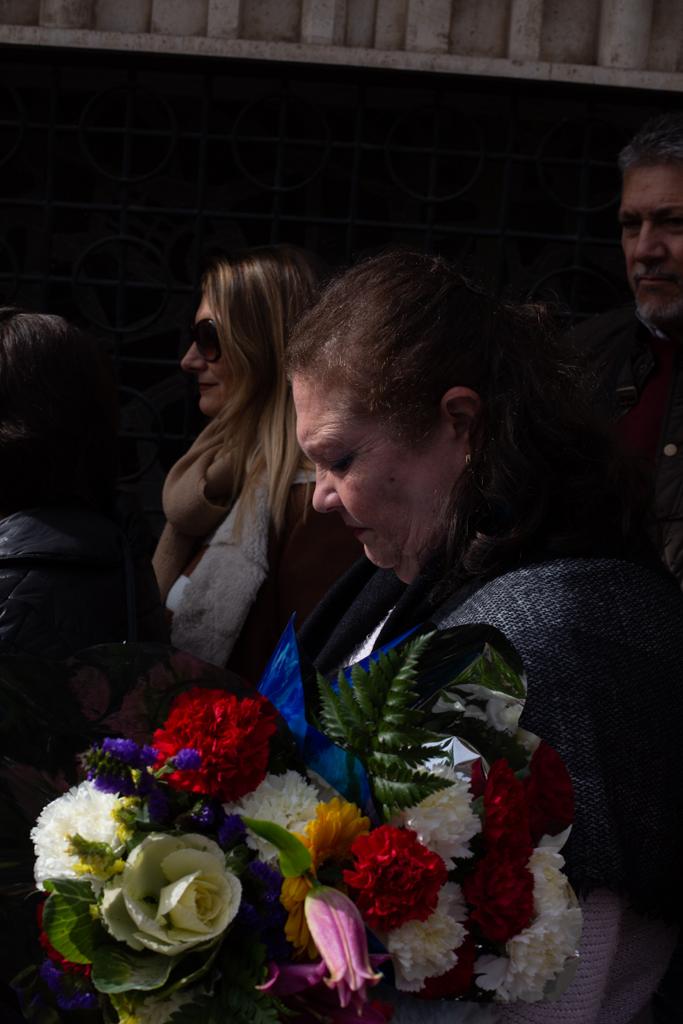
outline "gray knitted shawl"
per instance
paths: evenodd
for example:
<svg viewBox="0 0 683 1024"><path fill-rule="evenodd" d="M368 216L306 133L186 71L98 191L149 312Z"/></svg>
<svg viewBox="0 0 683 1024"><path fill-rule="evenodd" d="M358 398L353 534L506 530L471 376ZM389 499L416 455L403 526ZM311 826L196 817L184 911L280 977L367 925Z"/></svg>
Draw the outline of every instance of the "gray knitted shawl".
<svg viewBox="0 0 683 1024"><path fill-rule="evenodd" d="M430 617L440 628L484 622L500 629L519 651L527 674L528 696L521 724L551 744L563 757L573 779L576 799L576 820L566 851L570 879L580 893L604 886L627 895L636 909L667 919L683 920L683 743L683 597L672 578L635 563L604 559L564 559L527 566L507 573L487 583L463 601L452 599Z"/></svg>

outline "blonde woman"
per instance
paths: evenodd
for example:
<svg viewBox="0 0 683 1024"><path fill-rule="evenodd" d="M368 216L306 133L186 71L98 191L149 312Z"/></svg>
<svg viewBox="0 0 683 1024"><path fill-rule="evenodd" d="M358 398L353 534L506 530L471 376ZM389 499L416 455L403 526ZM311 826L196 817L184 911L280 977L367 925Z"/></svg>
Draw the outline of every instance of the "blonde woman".
<svg viewBox="0 0 683 1024"><path fill-rule="evenodd" d="M333 582L361 553L339 517L324 516L310 508L310 492L314 474L297 445L294 408L283 366L289 330L301 313L316 297L319 275L315 260L303 250L285 245L251 250L236 257L218 256L203 275L201 300L194 319L190 346L180 365L197 379L200 408L210 421L193 445L170 471L163 489L163 506L167 521L154 557L154 566L171 622L172 643L214 664L227 666L255 684L279 636L294 611L300 624Z"/></svg>

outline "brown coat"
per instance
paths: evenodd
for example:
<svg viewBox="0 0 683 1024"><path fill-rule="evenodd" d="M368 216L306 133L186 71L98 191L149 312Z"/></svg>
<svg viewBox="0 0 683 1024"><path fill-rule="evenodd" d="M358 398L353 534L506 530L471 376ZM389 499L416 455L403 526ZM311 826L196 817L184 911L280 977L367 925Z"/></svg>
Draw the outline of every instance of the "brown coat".
<svg viewBox="0 0 683 1024"><path fill-rule="evenodd" d="M278 538L271 526L268 548L269 573L259 592L228 661L228 667L254 684L258 681L276 644L292 613L296 613L296 626L300 626L333 584L362 554L362 550L337 513L318 513L310 507L309 486L296 484L291 490L283 530Z"/></svg>

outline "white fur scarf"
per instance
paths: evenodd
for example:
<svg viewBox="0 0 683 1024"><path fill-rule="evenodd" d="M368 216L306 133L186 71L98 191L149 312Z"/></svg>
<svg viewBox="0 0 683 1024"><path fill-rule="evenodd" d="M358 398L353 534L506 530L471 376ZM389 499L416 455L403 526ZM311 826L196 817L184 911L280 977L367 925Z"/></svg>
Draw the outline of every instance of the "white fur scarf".
<svg viewBox="0 0 683 1024"><path fill-rule="evenodd" d="M214 533L203 556L190 576L172 620L171 639L175 646L217 666L226 664L256 596L268 573L268 536L270 519L266 488L262 487L254 495L249 516L244 516L240 535L235 535L235 523L241 499L236 501L227 517Z"/></svg>

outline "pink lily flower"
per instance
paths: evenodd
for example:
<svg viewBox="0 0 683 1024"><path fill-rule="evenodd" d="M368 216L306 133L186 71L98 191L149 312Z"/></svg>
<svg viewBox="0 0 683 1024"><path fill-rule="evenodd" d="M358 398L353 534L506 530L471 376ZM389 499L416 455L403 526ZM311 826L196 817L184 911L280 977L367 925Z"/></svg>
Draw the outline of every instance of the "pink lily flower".
<svg viewBox="0 0 683 1024"><path fill-rule="evenodd" d="M359 1015L367 1001L366 989L382 980L382 975L373 971L369 956L364 922L356 906L345 894L331 887L316 885L307 894L304 906L305 918L313 940L329 972L329 976L322 979L329 989L336 989L341 1007L352 1005Z"/></svg>
<svg viewBox="0 0 683 1024"><path fill-rule="evenodd" d="M278 964L271 962L269 966L269 976L265 983L256 988L279 998L292 1013L296 1024L319 1024L322 1019L332 1024L386 1024L391 1018L393 1010L390 1004L376 1001L363 1005L359 1010L352 1006L340 1008L338 1000L332 991L321 982L327 971L326 964L322 960L307 964ZM384 962L389 958L385 955L370 955L371 963Z"/></svg>

